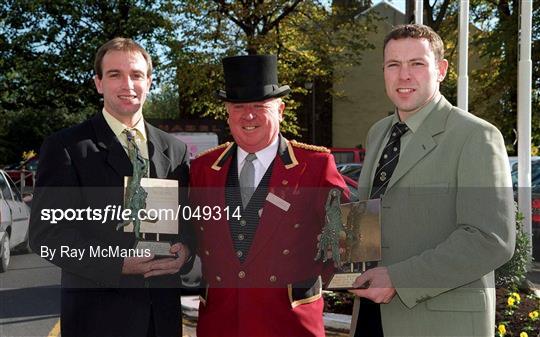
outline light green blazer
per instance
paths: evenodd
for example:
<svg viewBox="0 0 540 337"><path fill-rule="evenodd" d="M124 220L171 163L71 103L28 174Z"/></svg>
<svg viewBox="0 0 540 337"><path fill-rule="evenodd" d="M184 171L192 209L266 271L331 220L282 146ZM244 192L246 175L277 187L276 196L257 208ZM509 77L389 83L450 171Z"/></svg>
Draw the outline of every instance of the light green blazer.
<svg viewBox="0 0 540 337"><path fill-rule="evenodd" d="M493 336L495 321L495 305L494 270L512 257L515 243L514 206L509 165L502 135L495 127L485 121L455 107L442 97L404 148L382 200L382 260L380 264L387 267L397 294L390 303L381 305L382 324L385 336ZM359 182L360 199L367 199L371 183L371 173L378 160L377 149L383 145L384 136L391 127L392 115L374 124L368 134L367 151ZM357 325L359 301L355 301L351 334L362 327L361 318Z"/></svg>

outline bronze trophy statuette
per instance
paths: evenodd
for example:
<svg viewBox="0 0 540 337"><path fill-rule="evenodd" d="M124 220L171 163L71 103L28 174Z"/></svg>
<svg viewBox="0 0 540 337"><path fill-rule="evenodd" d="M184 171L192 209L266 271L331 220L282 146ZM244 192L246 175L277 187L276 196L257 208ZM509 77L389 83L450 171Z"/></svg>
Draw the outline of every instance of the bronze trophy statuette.
<svg viewBox="0 0 540 337"><path fill-rule="evenodd" d="M323 263L332 258L336 271L326 286L329 290L344 290L353 288L352 284L361 273L366 270L366 262L380 261L381 255L380 199L373 199L343 204L340 204L342 192L338 189L332 189L329 193L325 207L326 215L325 223L320 238L317 254L315 260L322 259Z"/></svg>
<svg viewBox="0 0 540 337"><path fill-rule="evenodd" d="M178 220L173 216L178 207L178 181L174 180L150 178L125 177L124 200L124 208L130 210L132 215L132 219L121 222L117 226L117 230L123 227L125 232L134 232L137 242L134 248L138 251L150 251L156 258L173 257L177 257L170 253L171 241L159 241L160 234L178 234ZM145 233L152 233L156 234L156 240L145 240Z"/></svg>

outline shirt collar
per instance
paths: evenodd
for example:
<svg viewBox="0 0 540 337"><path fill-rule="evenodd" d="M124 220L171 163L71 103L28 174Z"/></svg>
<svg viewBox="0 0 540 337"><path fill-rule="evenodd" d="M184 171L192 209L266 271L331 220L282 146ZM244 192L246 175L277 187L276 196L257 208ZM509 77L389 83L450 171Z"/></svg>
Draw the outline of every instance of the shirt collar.
<svg viewBox="0 0 540 337"><path fill-rule="evenodd" d="M134 127L130 128L126 126L126 125L119 121L114 117L104 108L103 108L102 112L105 119L107 123L114 133L118 139L122 139L120 137L124 130L127 128L136 130L138 136L142 141L146 142L147 140L146 132L144 122L144 118L141 117Z"/></svg>
<svg viewBox="0 0 540 337"><path fill-rule="evenodd" d="M279 144L279 135L270 145L263 149L255 153L259 161L263 166L266 170L270 166L274 159L276 155ZM239 146L237 152L238 163L243 163L248 153Z"/></svg>
<svg viewBox="0 0 540 337"><path fill-rule="evenodd" d="M410 116L405 122L405 123L411 131L414 134L420 127L423 122L443 96L437 91L429 103L428 103L418 111ZM392 123L392 125L400 121L399 115L396 109Z"/></svg>

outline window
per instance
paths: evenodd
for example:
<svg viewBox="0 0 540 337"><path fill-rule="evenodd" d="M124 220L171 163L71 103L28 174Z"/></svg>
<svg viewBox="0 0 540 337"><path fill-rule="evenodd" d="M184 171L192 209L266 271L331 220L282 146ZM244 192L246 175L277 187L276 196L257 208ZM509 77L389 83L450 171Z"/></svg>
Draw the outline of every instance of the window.
<svg viewBox="0 0 540 337"><path fill-rule="evenodd" d="M13 199L17 201L22 201L22 198L18 188L17 187L14 183L9 176L6 176L6 179L10 187L13 194Z"/></svg>
<svg viewBox="0 0 540 337"><path fill-rule="evenodd" d="M8 200L13 200L12 195L5 177L3 173L1 171L0 174L0 191L5 199Z"/></svg>

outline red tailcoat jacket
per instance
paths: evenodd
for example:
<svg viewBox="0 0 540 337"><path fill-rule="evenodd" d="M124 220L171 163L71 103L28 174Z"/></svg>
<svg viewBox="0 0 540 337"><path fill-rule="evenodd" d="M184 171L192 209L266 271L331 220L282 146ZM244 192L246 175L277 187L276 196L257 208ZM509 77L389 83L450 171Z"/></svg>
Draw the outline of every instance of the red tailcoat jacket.
<svg viewBox="0 0 540 337"><path fill-rule="evenodd" d="M327 149L285 140L280 136L279 148L273 163L268 192L262 208L258 211L259 221L249 250L243 261L237 256L232 237L226 210L225 186L231 165L236 165L236 143L228 143L207 152L192 161L190 172L190 196L191 208L209 206L214 209L209 220L193 220L198 240L198 254L202 261L203 278L208 286L202 292L197 329L198 337L250 337L283 336L291 337L324 336L322 288L321 277L332 271L331 262L325 264L314 260L317 250L317 238L324 224L325 205L330 189L336 187L348 194L346 186L335 165L334 160ZM241 210L229 209L228 217L241 214ZM219 217L215 214L218 210L222 211Z"/></svg>

